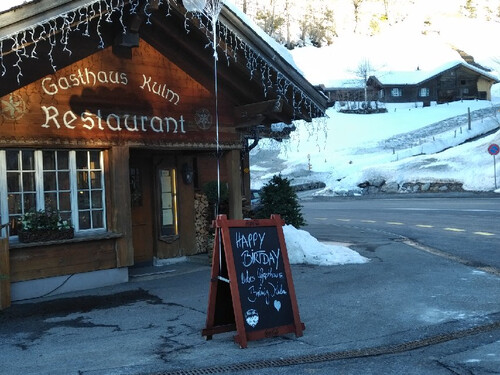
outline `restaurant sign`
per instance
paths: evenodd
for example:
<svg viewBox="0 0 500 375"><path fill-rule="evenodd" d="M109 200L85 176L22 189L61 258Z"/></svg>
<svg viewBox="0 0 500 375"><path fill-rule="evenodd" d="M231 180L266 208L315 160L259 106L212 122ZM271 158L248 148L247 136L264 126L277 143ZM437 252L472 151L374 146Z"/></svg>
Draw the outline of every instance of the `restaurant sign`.
<svg viewBox="0 0 500 375"><path fill-rule="evenodd" d="M181 134L187 133L183 114L177 117L169 116L162 116L121 111L98 108L87 109L77 114L73 109L61 110L55 105L41 105L45 121L41 124L41 128L69 129L71 130L81 128L86 130L99 131L109 130L113 132L145 132ZM135 87L126 72L112 71L94 71L88 68L79 69L76 72L56 78L52 76L48 76L41 80L41 87L44 94L54 97L73 88L89 88L106 86L139 89L147 95L151 94L165 102L177 106L181 100L179 94L163 83L154 80L152 76L143 74L140 80L135 81ZM117 104L121 102L116 98Z"/></svg>

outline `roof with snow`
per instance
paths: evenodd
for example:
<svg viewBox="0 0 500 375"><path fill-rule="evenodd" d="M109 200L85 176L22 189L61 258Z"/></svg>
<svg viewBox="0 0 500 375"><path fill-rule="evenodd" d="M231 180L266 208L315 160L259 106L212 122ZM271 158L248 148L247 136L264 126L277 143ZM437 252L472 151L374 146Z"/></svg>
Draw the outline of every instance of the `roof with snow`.
<svg viewBox="0 0 500 375"><path fill-rule="evenodd" d="M91 48L91 43L95 43L94 51L111 46L116 42L113 37L130 30L140 12L140 36L161 51L174 51L169 56L192 69L189 74L204 71L205 76L213 70L212 33L211 17L205 13L189 13L179 2L166 0L123 0L118 2L103 0L60 0L42 1L34 0L0 12L0 69L3 73L0 88L0 97L13 89L13 82L18 88L71 63L83 55L82 50ZM255 104L256 96L267 109L266 116L252 119L267 124L279 122L289 123L295 119L309 120L323 116L326 109L326 97L303 76L286 50L271 39L231 3L226 2L217 18L217 47L220 82L231 94L236 106ZM250 113L260 108L244 109ZM276 106L266 105L267 102L275 102Z"/></svg>
<svg viewBox="0 0 500 375"><path fill-rule="evenodd" d="M405 71L400 71L378 72L375 76L380 83L384 85L415 85L420 84L435 77L445 71L461 66L481 75L486 79L496 83L500 82L500 80L494 75L464 61L451 61L432 70L424 71L425 70Z"/></svg>

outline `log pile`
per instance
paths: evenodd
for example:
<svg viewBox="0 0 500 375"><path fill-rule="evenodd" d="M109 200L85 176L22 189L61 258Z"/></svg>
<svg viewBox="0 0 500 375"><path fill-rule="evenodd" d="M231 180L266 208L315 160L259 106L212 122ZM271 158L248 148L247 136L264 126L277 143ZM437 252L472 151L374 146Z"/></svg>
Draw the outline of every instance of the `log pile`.
<svg viewBox="0 0 500 375"><path fill-rule="evenodd" d="M208 248L212 244L209 244L210 229L209 216L209 203L207 198L205 194L201 193L196 193L194 202L195 216L195 227L196 239L195 241L196 253L206 253Z"/></svg>

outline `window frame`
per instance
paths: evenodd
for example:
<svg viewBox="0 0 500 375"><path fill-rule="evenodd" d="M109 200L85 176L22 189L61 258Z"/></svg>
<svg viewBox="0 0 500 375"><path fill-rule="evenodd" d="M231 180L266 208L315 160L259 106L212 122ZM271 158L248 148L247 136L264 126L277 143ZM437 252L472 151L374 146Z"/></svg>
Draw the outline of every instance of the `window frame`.
<svg viewBox="0 0 500 375"><path fill-rule="evenodd" d="M391 87L391 96L394 97L402 97L402 88L397 87L393 87L392 89Z"/></svg>
<svg viewBox="0 0 500 375"><path fill-rule="evenodd" d="M104 150L100 149L59 149L45 148L41 149L37 148L5 148L0 150L0 217L2 222L0 225L5 223L6 218L9 223L12 217L18 216L17 214L9 212L9 207L8 203L9 195L7 181L7 151L34 151L35 191L35 210L45 210L45 197L46 193L44 184L45 172L51 172L60 173L56 163L55 169L44 169L43 160L43 152L55 152L57 159L57 152L68 152L69 189L70 199L70 210L71 223L75 229L75 233L85 234L89 233L106 232L107 227L106 192L105 177ZM76 152L87 152L87 160L90 160L90 152L98 152L99 168L87 168L90 172L100 171L100 188L92 189L101 191L100 206L102 207L94 209L92 205L92 201L89 201L90 208L91 228L80 229L79 213L83 210L79 208L78 196L77 175ZM93 210L97 210L102 211L102 227L94 227L92 224L92 214ZM61 191L58 184L54 193L59 194ZM0 232L4 236L8 236L5 228ZM21 214L22 215L29 211L23 208ZM14 238L18 235L10 235L9 238ZM53 193L54 190L47 190Z"/></svg>
<svg viewBox="0 0 500 375"><path fill-rule="evenodd" d="M170 242L178 238L179 238L179 223L178 200L177 172L176 168L170 167L161 167L157 169L158 183L158 195L157 199L158 203L158 229L159 239L165 241ZM162 174L166 170L169 174L171 184L170 185L170 191L163 191ZM173 223L170 225L163 225L164 210L166 211L171 209ZM164 207L163 202L163 194L171 193L172 197L171 208ZM163 227L168 227L171 229L171 233L163 233Z"/></svg>
<svg viewBox="0 0 500 375"><path fill-rule="evenodd" d="M430 96L430 89L427 87L421 87L419 90L419 95L420 97L424 97L426 98Z"/></svg>

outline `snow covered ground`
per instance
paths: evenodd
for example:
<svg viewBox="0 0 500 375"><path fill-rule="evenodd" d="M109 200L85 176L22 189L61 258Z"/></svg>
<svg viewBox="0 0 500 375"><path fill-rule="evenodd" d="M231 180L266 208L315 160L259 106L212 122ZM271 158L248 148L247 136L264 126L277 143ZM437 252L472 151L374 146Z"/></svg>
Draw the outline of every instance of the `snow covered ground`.
<svg viewBox="0 0 500 375"><path fill-rule="evenodd" d="M356 252L341 244L320 242L306 231L297 229L290 225L285 225L283 228L289 259L291 264L309 264L325 266L334 265L339 265L353 263L365 263L369 260L363 257Z"/></svg>
<svg viewBox="0 0 500 375"><path fill-rule="evenodd" d="M464 101L422 108L410 103L406 105L387 105L388 113L367 115L343 114L332 108L327 111L328 118L311 124L300 122L288 141L261 140L251 154L251 175L253 188L261 188L274 174L279 173L292 180L292 185L312 181L323 181L327 187L316 194L329 195L342 195L348 193L362 193L358 185L366 181L384 180L386 184L393 183L400 185L406 182L453 182L462 183L465 190L478 191L490 191L495 189L493 158L487 151L489 144L500 143L500 121L499 102L479 101ZM468 127L468 108L473 115L470 131ZM472 141L467 141L489 132L494 133Z"/></svg>
<svg viewBox="0 0 500 375"><path fill-rule="evenodd" d="M326 118L309 123L296 123L297 130L291 134L291 140L280 143L270 140L261 140L251 154L251 187L259 189L277 172L293 180L292 185L313 181L323 181L327 187L317 194L328 195L361 194L363 190L357 185L365 183L385 184L400 192L407 191L401 188L403 184L438 183L463 184L463 189L474 191L495 191L493 157L486 152L490 143L500 143L500 83L493 86L492 101L464 101L422 108L421 103L387 104L388 113L366 115L338 113L337 108L329 108ZM368 60L373 70L370 74L379 75L385 72L393 74L434 69L447 63L460 61L459 49L471 54L477 63L492 70L489 74L500 77L500 47L490 44L484 36L500 32L500 23L451 17L441 19L433 24L434 31L425 33L411 22L411 18L373 37L355 35L339 38L330 46L321 48L307 47L294 49L290 53L296 65L308 80L314 85L336 86L339 80L359 79L355 73L360 63ZM469 109L473 115L470 130L467 115Z"/></svg>

